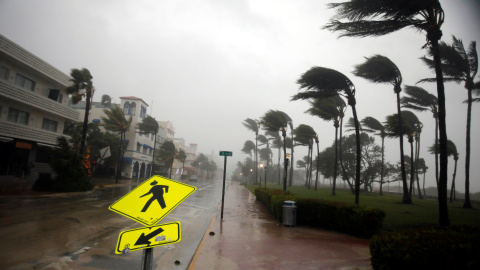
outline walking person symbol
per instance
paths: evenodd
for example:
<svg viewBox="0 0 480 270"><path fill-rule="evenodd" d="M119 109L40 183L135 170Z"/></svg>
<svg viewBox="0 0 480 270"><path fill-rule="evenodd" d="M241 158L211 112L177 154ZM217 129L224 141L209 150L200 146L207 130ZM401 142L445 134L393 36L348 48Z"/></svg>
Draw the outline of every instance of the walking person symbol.
<svg viewBox="0 0 480 270"><path fill-rule="evenodd" d="M153 186L148 193L145 194L139 197L141 198L150 194L153 194L150 198L146 203L141 212L146 212L152 202L157 201L163 210L166 206L165 201L163 196L164 192L164 188L165 189L165 193L168 193L168 190L169 186L163 185L157 185L158 183L156 180L149 184Z"/></svg>

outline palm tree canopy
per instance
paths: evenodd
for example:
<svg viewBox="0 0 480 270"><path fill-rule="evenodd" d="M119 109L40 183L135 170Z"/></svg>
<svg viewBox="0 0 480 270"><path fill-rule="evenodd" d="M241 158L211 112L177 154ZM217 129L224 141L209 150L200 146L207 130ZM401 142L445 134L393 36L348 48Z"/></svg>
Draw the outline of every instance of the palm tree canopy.
<svg viewBox="0 0 480 270"><path fill-rule="evenodd" d="M379 135L383 137L385 136L385 127L381 122L376 119L372 117L365 117L365 118L361 120L361 123L365 132L372 133L378 132L378 136Z"/></svg>
<svg viewBox="0 0 480 270"><path fill-rule="evenodd" d="M258 139L257 137L258 141L262 144L260 145L264 145L268 143L268 138L264 135L258 135Z"/></svg>
<svg viewBox="0 0 480 270"><path fill-rule="evenodd" d="M74 104L78 103L85 95L87 91L92 89L93 87L92 79L93 79L92 75L91 75L89 70L85 68L81 68L83 69L72 69L70 74L72 78L72 79L69 80L74 84L66 88L68 93L73 95L72 100Z"/></svg>
<svg viewBox="0 0 480 270"><path fill-rule="evenodd" d="M258 134L259 128L257 121L253 120L254 119L246 118L242 123L246 128L254 132L256 133L254 134Z"/></svg>
<svg viewBox="0 0 480 270"><path fill-rule="evenodd" d="M300 90L304 89L303 91L298 93L292 97L292 101L296 100L315 99L322 99L330 97L343 92L347 97L349 101L349 105L353 101L355 94L355 89L354 85L350 80L350 79L343 74L335 70L327 68L314 66L303 74L301 76L297 81L300 86Z"/></svg>
<svg viewBox="0 0 480 270"><path fill-rule="evenodd" d="M245 141L244 145L241 151L246 154L247 154L251 155L252 151L256 150L255 149L255 143L253 141L249 140L248 140L246 141Z"/></svg>
<svg viewBox="0 0 480 270"><path fill-rule="evenodd" d="M477 73L478 69L478 57L476 49L476 42L472 41L470 44L467 52L464 47L462 40L458 39L453 35L453 42L451 46L444 42L439 42L439 48L442 66L442 70L444 75L444 82L454 82L458 83L465 82L465 88L472 89L474 86L473 80ZM423 56L421 59L431 70L435 70L435 64L433 60ZM428 78L418 81L421 82L435 82L436 78ZM433 52L429 49L429 56L433 58Z"/></svg>
<svg viewBox="0 0 480 270"><path fill-rule="evenodd" d="M351 0L346 2L329 4L329 8L336 9L336 14L324 28L335 32L340 31L340 37L355 37L382 36L397 31L406 27L413 27L419 30L428 31L431 27L436 26L440 27L443 23L444 18L444 14L439 0ZM343 23L341 20L347 20Z"/></svg>
<svg viewBox="0 0 480 270"><path fill-rule="evenodd" d="M266 161L271 159L272 152L270 148L261 148L263 149L259 149L259 154L260 160L262 160Z"/></svg>
<svg viewBox="0 0 480 270"><path fill-rule="evenodd" d="M398 137L401 135L410 135L415 133L420 122L416 115L410 111L401 111L402 116L403 128L403 134L400 134L398 115L396 114L390 115L386 117L385 128L387 133L386 135L390 137Z"/></svg>
<svg viewBox="0 0 480 270"><path fill-rule="evenodd" d="M436 96L428 92L424 89L420 87L415 86L411 86L405 85L404 89L406 96L402 97L401 100L402 107L411 109L413 110L422 112L423 111L429 110L433 112L436 117L438 101Z"/></svg>
<svg viewBox="0 0 480 270"><path fill-rule="evenodd" d="M150 116L148 116L141 120L143 121L139 123L138 122L137 127L141 134L149 134L154 133L152 134L157 134L159 130L159 125L157 121L152 117Z"/></svg>
<svg viewBox="0 0 480 270"><path fill-rule="evenodd" d="M450 156L458 156L459 154L457 150L456 146L451 140L447 140L447 155ZM434 154L436 153L435 148L437 148L437 152L439 151L439 147L438 144L433 143L435 144L431 145L428 149L428 151L430 154Z"/></svg>
<svg viewBox="0 0 480 270"><path fill-rule="evenodd" d="M395 86L395 91L401 91L400 86L402 82L402 77L400 72L397 66L388 58L384 56L378 54L369 58L365 57L366 61L363 63L355 66L353 74L374 83L378 83L382 84L387 83L391 84Z"/></svg>
<svg viewBox="0 0 480 270"><path fill-rule="evenodd" d="M179 149L176 156L177 159L183 162L186 160L187 156L184 150L183 149Z"/></svg>
<svg viewBox="0 0 480 270"><path fill-rule="evenodd" d="M308 125L302 124L301 124L296 128L295 128L293 132L294 134L294 141L298 142L299 145L305 145L310 146L313 142L314 139L316 135L316 133L312 127Z"/></svg>
<svg viewBox="0 0 480 270"><path fill-rule="evenodd" d="M311 107L305 112L311 115L319 117L324 120L328 121L333 120L338 120L338 118L343 118L345 110L346 105L344 100L337 94L327 98L319 99L318 98L310 101Z"/></svg>
<svg viewBox="0 0 480 270"><path fill-rule="evenodd" d="M287 128L289 122L291 122L291 118L285 113L281 111L277 110L269 110L265 115L261 117L261 124L264 130L269 131L277 132L283 128Z"/></svg>
<svg viewBox="0 0 480 270"><path fill-rule="evenodd" d="M355 119L352 117L348 118L348 119L345 124L346 129L344 130L347 132L355 131ZM362 131L363 131L363 127L360 122L359 125L359 130Z"/></svg>
<svg viewBox="0 0 480 270"><path fill-rule="evenodd" d="M104 109L104 112L107 117L101 117L101 119L106 130L114 132L118 132L122 133L128 131L132 122L132 117L130 116L127 120L125 117L123 111L119 106L115 105L115 106L109 109Z"/></svg>
<svg viewBox="0 0 480 270"><path fill-rule="evenodd" d="M158 157L160 158L160 162L166 162L164 163L169 164L173 163L173 161L176 155L176 150L175 146L173 142L169 140L165 140L161 145L159 150Z"/></svg>
<svg viewBox="0 0 480 270"><path fill-rule="evenodd" d="M102 95L101 100L101 104L106 107L110 107L111 105L111 97L108 95Z"/></svg>

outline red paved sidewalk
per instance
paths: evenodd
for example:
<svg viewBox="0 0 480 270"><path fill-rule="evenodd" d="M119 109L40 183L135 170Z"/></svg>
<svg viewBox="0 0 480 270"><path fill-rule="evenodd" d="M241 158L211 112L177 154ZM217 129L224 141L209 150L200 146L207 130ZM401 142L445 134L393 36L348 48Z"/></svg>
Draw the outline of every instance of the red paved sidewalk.
<svg viewBox="0 0 480 270"><path fill-rule="evenodd" d="M309 228L301 226L293 227L286 227L272 217L261 203L256 201L255 196L237 182L233 182L227 189L225 197L224 216L223 220L220 219L220 208L210 225L188 269L206 269L296 269L371 269L368 240L329 231ZM213 237L209 232L214 232Z"/></svg>

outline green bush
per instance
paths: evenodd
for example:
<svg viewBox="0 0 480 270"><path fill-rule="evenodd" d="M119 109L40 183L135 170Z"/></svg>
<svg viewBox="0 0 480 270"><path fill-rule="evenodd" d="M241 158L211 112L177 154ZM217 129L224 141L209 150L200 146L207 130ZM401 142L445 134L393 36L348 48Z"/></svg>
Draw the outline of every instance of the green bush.
<svg viewBox="0 0 480 270"><path fill-rule="evenodd" d="M305 199L297 198L291 193L276 189L255 188L255 192L256 198L265 204L269 211L280 221L282 221L283 215L283 201L292 200L296 202L297 210L297 217L296 215L297 224L327 229L342 232L360 237L369 238L380 231L385 215L383 211L377 209L355 206L355 205L318 199Z"/></svg>
<svg viewBox="0 0 480 270"><path fill-rule="evenodd" d="M373 236L369 243L371 256L372 265L374 269L480 269L480 228L469 227L465 226L451 226L449 227L427 227L414 230L394 232Z"/></svg>

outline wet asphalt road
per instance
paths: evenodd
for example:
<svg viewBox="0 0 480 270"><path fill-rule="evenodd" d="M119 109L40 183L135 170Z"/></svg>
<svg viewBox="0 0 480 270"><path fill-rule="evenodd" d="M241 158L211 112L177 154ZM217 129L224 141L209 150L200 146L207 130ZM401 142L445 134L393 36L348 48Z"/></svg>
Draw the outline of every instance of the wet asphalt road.
<svg viewBox="0 0 480 270"><path fill-rule="evenodd" d="M137 251L118 256L114 251L118 236L121 231L142 227L143 225L109 210L108 206L136 187L136 184L98 188L89 193L60 194L43 197L0 197L0 269L140 269L143 251ZM157 224L177 221L181 222L182 241L175 244L153 248L153 269L187 269L190 262L203 236L218 208L221 198L222 180L186 182L197 187L196 191ZM178 260L181 264L174 264Z"/></svg>

